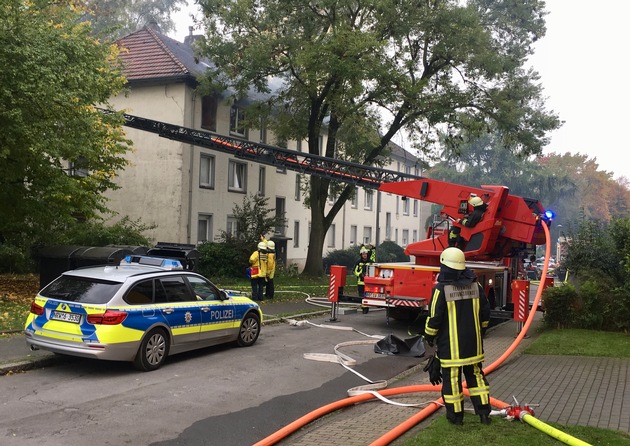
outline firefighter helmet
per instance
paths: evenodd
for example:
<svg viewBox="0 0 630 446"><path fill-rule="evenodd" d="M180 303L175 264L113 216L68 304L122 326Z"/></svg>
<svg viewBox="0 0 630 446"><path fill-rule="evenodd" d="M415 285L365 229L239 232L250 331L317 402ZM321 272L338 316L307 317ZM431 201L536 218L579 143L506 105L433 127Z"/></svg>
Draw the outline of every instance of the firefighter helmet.
<svg viewBox="0 0 630 446"><path fill-rule="evenodd" d="M268 241L267 244L267 248L270 250L275 250L275 243L272 241Z"/></svg>
<svg viewBox="0 0 630 446"><path fill-rule="evenodd" d="M458 248L454 247L449 247L442 252L440 256L440 263L448 267L453 269L462 271L466 269L465 262L465 256L462 250Z"/></svg>
<svg viewBox="0 0 630 446"><path fill-rule="evenodd" d="M258 243L257 248L259 250L265 250L267 249L267 245L266 243L261 241L261 242Z"/></svg>
<svg viewBox="0 0 630 446"><path fill-rule="evenodd" d="M369 252L368 248L367 248L364 246L363 245L360 249L360 254L368 254Z"/></svg>
<svg viewBox="0 0 630 446"><path fill-rule="evenodd" d="M480 197L476 196L472 196L468 201L468 202L471 206L476 207L480 206L484 204L483 200Z"/></svg>

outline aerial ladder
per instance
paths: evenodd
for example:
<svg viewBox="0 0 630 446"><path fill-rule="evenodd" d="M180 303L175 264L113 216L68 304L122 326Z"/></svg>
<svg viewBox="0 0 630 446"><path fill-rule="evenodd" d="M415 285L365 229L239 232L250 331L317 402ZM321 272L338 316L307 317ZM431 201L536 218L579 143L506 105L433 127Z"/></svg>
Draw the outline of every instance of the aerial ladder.
<svg viewBox="0 0 630 446"><path fill-rule="evenodd" d="M509 280L517 277L521 254L546 241L542 224L550 224L551 220L538 200L511 195L505 186L483 185L479 188L466 186L361 164L249 141L244 139L181 126L123 113L125 126L153 133L165 138L226 153L235 157L308 175L313 175L366 188L399 195L404 199L416 199L442 205L439 222L428 228L426 239L410 244L405 248L405 253L414 258L413 262L392 264L373 264L365 278L365 296L362 300L363 308L378 307L399 310L405 315L407 310L422 311L427 309L431 291L439 270L439 255L448 245L448 231L454 225L461 229L460 235L467 242L463 248L467 259L480 277L486 290L494 294L497 274L503 274L500 306L509 305ZM481 197L487 207L482 220L473 228L462 227L458 221L461 216L469 212L468 201L471 196ZM331 283L345 284L345 277L334 277L331 271ZM343 286L334 291L335 299L343 297ZM437 230L439 225L446 225L446 230Z"/></svg>

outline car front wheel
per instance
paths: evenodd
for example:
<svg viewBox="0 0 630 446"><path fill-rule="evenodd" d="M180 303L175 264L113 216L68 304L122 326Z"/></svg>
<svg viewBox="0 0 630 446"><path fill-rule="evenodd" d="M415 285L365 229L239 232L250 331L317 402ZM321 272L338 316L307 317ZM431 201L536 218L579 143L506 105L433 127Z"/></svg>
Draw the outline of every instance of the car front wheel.
<svg viewBox="0 0 630 446"><path fill-rule="evenodd" d="M156 328L147 333L143 339L134 361L134 365L138 370L145 371L152 371L157 369L162 366L165 361L169 351L169 339L164 329Z"/></svg>
<svg viewBox="0 0 630 446"><path fill-rule="evenodd" d="M244 347L253 345L256 341L260 333L261 325L260 318L254 313L248 313L244 318L241 323L238 336L237 343L239 346Z"/></svg>

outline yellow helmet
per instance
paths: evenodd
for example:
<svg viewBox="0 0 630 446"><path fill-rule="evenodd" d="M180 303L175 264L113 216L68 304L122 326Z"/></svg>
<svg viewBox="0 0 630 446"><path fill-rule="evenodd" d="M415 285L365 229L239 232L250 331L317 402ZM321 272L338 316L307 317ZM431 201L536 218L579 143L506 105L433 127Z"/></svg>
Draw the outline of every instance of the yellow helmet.
<svg viewBox="0 0 630 446"><path fill-rule="evenodd" d="M360 254L368 254L369 252L369 251L366 247L362 246L360 249Z"/></svg>
<svg viewBox="0 0 630 446"><path fill-rule="evenodd" d="M449 247L442 252L440 256L440 263L448 267L453 269L462 271L466 269L465 262L465 257L464 253L460 249L453 247Z"/></svg>
<svg viewBox="0 0 630 446"><path fill-rule="evenodd" d="M471 206L476 207L481 205L485 203L483 201L480 197L476 196L472 196L468 201L468 202Z"/></svg>

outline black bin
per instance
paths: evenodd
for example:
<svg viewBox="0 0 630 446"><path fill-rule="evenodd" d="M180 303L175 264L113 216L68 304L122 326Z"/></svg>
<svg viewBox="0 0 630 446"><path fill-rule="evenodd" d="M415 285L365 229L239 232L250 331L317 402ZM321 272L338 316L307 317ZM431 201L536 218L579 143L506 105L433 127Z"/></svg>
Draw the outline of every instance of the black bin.
<svg viewBox="0 0 630 446"><path fill-rule="evenodd" d="M76 262L73 256L76 252L81 252L87 248L83 246L63 245L51 246L44 247L38 251L39 262L40 284L40 288L42 288L55 279L64 272L76 268Z"/></svg>
<svg viewBox="0 0 630 446"><path fill-rule="evenodd" d="M72 256L75 260L77 268L90 266L105 265L119 265L121 260L125 258L125 256L134 254L130 249L117 247L106 247L88 247L84 250L75 252Z"/></svg>
<svg viewBox="0 0 630 446"><path fill-rule="evenodd" d="M181 262L185 270L197 271L197 266L199 258L199 251L197 250L195 245L189 244L170 243L164 242L158 242L155 247L148 250L146 254L149 256L160 257L177 260Z"/></svg>

